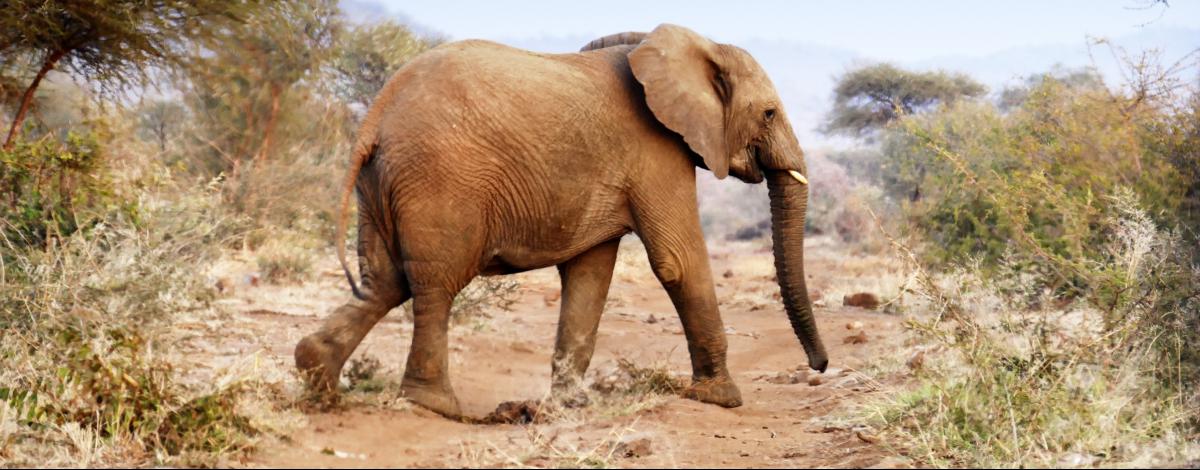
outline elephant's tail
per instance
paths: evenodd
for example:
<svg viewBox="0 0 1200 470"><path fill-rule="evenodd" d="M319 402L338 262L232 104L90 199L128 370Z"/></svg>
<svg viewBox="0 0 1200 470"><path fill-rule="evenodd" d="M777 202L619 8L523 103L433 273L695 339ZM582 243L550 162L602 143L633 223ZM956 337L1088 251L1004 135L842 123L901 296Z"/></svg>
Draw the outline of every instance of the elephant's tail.
<svg viewBox="0 0 1200 470"><path fill-rule="evenodd" d="M370 113L365 120L351 155L350 164L344 183L340 203L335 236L335 245L338 258L355 297L361 300L366 300L351 272L346 261L345 250L346 233L348 229L349 207L350 197L355 188L360 170L374 155L378 146L378 142L374 120Z"/></svg>

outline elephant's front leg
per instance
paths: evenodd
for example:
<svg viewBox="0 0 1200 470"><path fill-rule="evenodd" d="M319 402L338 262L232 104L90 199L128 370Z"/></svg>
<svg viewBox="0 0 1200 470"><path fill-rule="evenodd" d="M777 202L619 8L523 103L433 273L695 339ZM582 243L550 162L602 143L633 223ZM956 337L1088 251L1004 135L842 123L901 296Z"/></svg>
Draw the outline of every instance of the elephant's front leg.
<svg viewBox="0 0 1200 470"><path fill-rule="evenodd" d="M578 405L586 404L587 399L581 388L582 380L594 352L597 330L606 300L618 251L620 239L616 239L598 245L558 266L562 288L562 299L555 350L552 366L552 394L564 400L569 404Z"/></svg>
<svg viewBox="0 0 1200 470"><path fill-rule="evenodd" d="M688 398L725 407L736 407L742 404L740 392L730 376L726 366L727 341L719 311L705 243L699 221L694 188L690 191L675 195L675 204L663 204L673 198L658 198L655 204L646 204L636 208L635 215L639 236L644 242L653 270L669 295L679 315L687 341L693 369L693 382L683 395Z"/></svg>

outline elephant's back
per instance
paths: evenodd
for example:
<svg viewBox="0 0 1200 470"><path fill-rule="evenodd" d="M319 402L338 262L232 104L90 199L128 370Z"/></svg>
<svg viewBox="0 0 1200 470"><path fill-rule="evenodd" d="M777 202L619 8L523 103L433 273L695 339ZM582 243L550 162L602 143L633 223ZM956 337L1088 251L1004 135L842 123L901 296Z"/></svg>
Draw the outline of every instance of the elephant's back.
<svg viewBox="0 0 1200 470"><path fill-rule="evenodd" d="M597 125L626 122L639 111L624 103L635 89L626 64L620 51L596 51L579 54L540 54L482 40L466 40L442 45L414 59L393 77L373 105L380 107L379 135L381 154L393 159L423 159L415 163L448 162L458 166L509 159L526 161L511 162L515 166L565 164L564 160L598 158L597 149L611 153L626 145L617 129L597 129Z"/></svg>
<svg viewBox="0 0 1200 470"><path fill-rule="evenodd" d="M476 124L480 118L503 116L511 127L522 123L521 119L555 118L582 119L588 110L596 110L604 101L601 91L607 75L612 75L612 66L598 54L540 54L484 40L466 40L441 45L419 56L397 72L377 99L377 103L386 107L385 114L403 115L412 120L415 114L431 113L445 117L452 124ZM434 119L421 122L441 125L443 120Z"/></svg>

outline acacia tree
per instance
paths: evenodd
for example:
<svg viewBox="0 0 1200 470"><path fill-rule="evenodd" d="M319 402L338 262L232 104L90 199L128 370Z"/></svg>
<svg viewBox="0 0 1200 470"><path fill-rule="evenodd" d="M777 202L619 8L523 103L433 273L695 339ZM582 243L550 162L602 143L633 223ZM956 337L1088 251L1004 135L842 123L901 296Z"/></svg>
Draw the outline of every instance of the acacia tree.
<svg viewBox="0 0 1200 470"><path fill-rule="evenodd" d="M7 0L0 7L0 53L4 58L6 68L26 65L33 73L15 105L15 111L3 148L10 149L19 133L38 87L50 71L59 68L111 92L143 81L154 66L167 64L175 60L182 45L190 39L208 35L221 24L221 19L235 19L239 12L254 5L252 0Z"/></svg>
<svg viewBox="0 0 1200 470"><path fill-rule="evenodd" d="M1006 111L1018 108L1029 100L1031 91L1037 89L1049 81L1057 82L1072 90L1101 90L1105 87L1102 77L1094 67L1070 69L1057 65L1048 71L1043 73L1029 75L1019 84L1007 87L1001 91L997 100L998 107L1002 110Z"/></svg>
<svg viewBox="0 0 1200 470"><path fill-rule="evenodd" d="M189 105L204 128L199 138L206 140L205 145L220 157L214 160L222 162L216 170L237 170L245 159L258 163L272 154L281 117L289 99L302 99L304 85L315 85L315 73L328 58L339 23L336 2L332 0L291 0L273 3L248 15L242 27L222 31L202 42L202 50L192 55L180 81L187 92Z"/></svg>
<svg viewBox="0 0 1200 470"><path fill-rule="evenodd" d="M862 66L848 72L838 79L834 92L834 105L828 116L823 131L828 134L840 134L874 140L879 132L891 122L901 117L933 109L943 104L949 104L960 99L983 95L986 91L985 87L964 74L952 74L944 71L922 72L908 71L886 63ZM921 182L926 171L924 162L914 162L915 182L907 196L909 200L916 201L922 198Z"/></svg>
<svg viewBox="0 0 1200 470"><path fill-rule="evenodd" d="M157 143L160 153L165 153L168 141L177 134L179 124L187 117L186 109L178 101L157 99L142 104L138 110L138 132L142 137Z"/></svg>
<svg viewBox="0 0 1200 470"><path fill-rule="evenodd" d="M443 42L442 38L436 36L420 35L393 20L347 27L337 39L334 53L325 68L326 83L335 96L347 104L362 109L366 107L394 73L415 56Z"/></svg>
<svg viewBox="0 0 1200 470"><path fill-rule="evenodd" d="M823 131L832 134L843 134L858 137L869 136L900 116L933 108L940 104L947 104L964 97L976 97L984 94L987 88L964 74L954 74L943 71L923 72L908 71L886 63L881 63L861 67L848 72L838 79L834 92L834 104Z"/></svg>

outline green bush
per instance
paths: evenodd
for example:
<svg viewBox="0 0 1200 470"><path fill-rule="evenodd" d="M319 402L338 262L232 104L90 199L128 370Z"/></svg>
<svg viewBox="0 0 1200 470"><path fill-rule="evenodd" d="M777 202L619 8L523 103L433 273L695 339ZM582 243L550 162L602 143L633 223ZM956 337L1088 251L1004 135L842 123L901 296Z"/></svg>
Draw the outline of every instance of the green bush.
<svg viewBox="0 0 1200 470"><path fill-rule="evenodd" d="M1181 131L1180 114L1171 108L1095 87L1072 88L1048 77L1029 91L1020 103L1005 113L988 103L964 103L933 113L906 117L889 131L884 143L882 162L885 187L892 196L909 200L905 207L906 218L929 242L924 253L930 260L945 262L970 257L981 258L986 269L994 267L1016 240L1023 240L1040 255L1023 261L1034 271L1054 271L1044 286L1069 299L1083 295L1091 281L1081 274L1084 265L1098 261L1096 249L1107 235L1101 228L1119 188L1129 188L1155 223L1174 227L1189 221L1186 210L1198 197L1188 189L1198 183L1187 178L1197 157L1183 158L1176 152L1200 140ZM1177 131L1161 132L1165 126Z"/></svg>
<svg viewBox="0 0 1200 470"><path fill-rule="evenodd" d="M0 231L9 242L17 246L45 247L50 238L67 236L95 225L108 213L121 212L136 219L135 205L117 196L107 164L105 153L94 132L81 133L70 131L61 139L52 133L33 140L18 140L11 150L0 150L0 187L6 195L0 203L0 220L5 221Z"/></svg>

